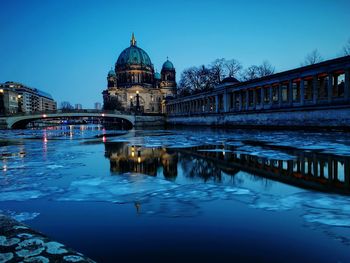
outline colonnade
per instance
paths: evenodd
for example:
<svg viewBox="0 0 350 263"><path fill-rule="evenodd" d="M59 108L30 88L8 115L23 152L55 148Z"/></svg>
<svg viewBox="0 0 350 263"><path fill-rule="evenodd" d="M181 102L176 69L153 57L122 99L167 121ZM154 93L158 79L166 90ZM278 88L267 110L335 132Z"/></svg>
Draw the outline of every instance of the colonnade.
<svg viewBox="0 0 350 263"><path fill-rule="evenodd" d="M312 105L329 105L349 103L350 99L350 68L347 68L329 72L325 71L318 72L310 75L304 74L300 77L293 74L282 76L280 80L273 77L266 77L262 79L254 81L250 81L236 84L219 86L211 92L199 94L173 100L167 103L167 113L170 115L181 115L194 114L235 112L257 110L297 107Z"/></svg>

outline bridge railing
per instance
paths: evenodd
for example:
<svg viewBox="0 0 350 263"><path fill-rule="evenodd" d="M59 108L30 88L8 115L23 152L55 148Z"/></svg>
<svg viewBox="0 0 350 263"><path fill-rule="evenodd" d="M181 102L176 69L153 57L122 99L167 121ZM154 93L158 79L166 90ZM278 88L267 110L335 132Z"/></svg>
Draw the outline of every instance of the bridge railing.
<svg viewBox="0 0 350 263"><path fill-rule="evenodd" d="M6 117L25 116L40 115L47 114L51 114L70 113L97 113L106 114L130 114L130 113L122 111L114 110L105 110L87 109L83 109L77 110L73 109L69 110L61 109L60 110L48 111L42 111L28 112L8 113L0 113L1 118L2 117Z"/></svg>

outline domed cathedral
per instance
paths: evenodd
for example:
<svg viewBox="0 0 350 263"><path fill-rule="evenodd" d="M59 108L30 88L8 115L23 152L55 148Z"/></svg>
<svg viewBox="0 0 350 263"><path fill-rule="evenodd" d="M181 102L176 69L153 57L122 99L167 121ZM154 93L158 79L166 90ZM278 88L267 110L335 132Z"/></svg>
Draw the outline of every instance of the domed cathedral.
<svg viewBox="0 0 350 263"><path fill-rule="evenodd" d="M165 113L165 98L174 96L176 92L176 72L173 64L167 59L162 66L161 73L156 72L150 58L146 52L138 46L134 34L132 35L130 46L121 52L115 64L115 68L109 71L107 77L107 89L103 91L104 109L109 110L122 110L140 113Z"/></svg>

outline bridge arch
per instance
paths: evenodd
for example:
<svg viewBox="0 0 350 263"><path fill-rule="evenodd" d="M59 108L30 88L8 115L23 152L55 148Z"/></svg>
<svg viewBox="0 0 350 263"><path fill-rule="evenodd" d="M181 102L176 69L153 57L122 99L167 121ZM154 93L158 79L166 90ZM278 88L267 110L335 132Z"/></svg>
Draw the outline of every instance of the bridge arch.
<svg viewBox="0 0 350 263"><path fill-rule="evenodd" d="M92 117L105 119L109 119L114 118L123 120L127 122L132 128L135 124L135 116L131 115L116 113L88 113L81 112L83 113L69 112L62 112L58 113L52 113L44 114L46 113L39 114L27 115L15 116L7 117L7 124L8 128L13 129L22 129L26 127L26 125L33 121L37 120L56 119L64 118L85 117Z"/></svg>

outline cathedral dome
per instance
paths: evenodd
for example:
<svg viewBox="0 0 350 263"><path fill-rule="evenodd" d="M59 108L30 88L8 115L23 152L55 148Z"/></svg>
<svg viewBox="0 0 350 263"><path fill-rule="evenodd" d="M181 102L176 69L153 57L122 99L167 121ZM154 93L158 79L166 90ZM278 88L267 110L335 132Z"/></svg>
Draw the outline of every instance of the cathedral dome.
<svg viewBox="0 0 350 263"><path fill-rule="evenodd" d="M155 72L154 77L156 79L160 80L161 78L161 76L159 72Z"/></svg>
<svg viewBox="0 0 350 263"><path fill-rule="evenodd" d="M167 59L166 63L165 61L162 67L163 70L173 70L175 69L173 63Z"/></svg>
<svg viewBox="0 0 350 263"><path fill-rule="evenodd" d="M108 73L108 77L112 77L117 75L116 74L114 70L112 68Z"/></svg>
<svg viewBox="0 0 350 263"><path fill-rule="evenodd" d="M152 64L150 58L146 52L142 49L136 46L136 41L134 35L132 35L132 38L130 42L131 43L130 47L127 48L123 50L119 56L117 61L116 64L117 67L121 67L129 65L139 65L152 67Z"/></svg>

